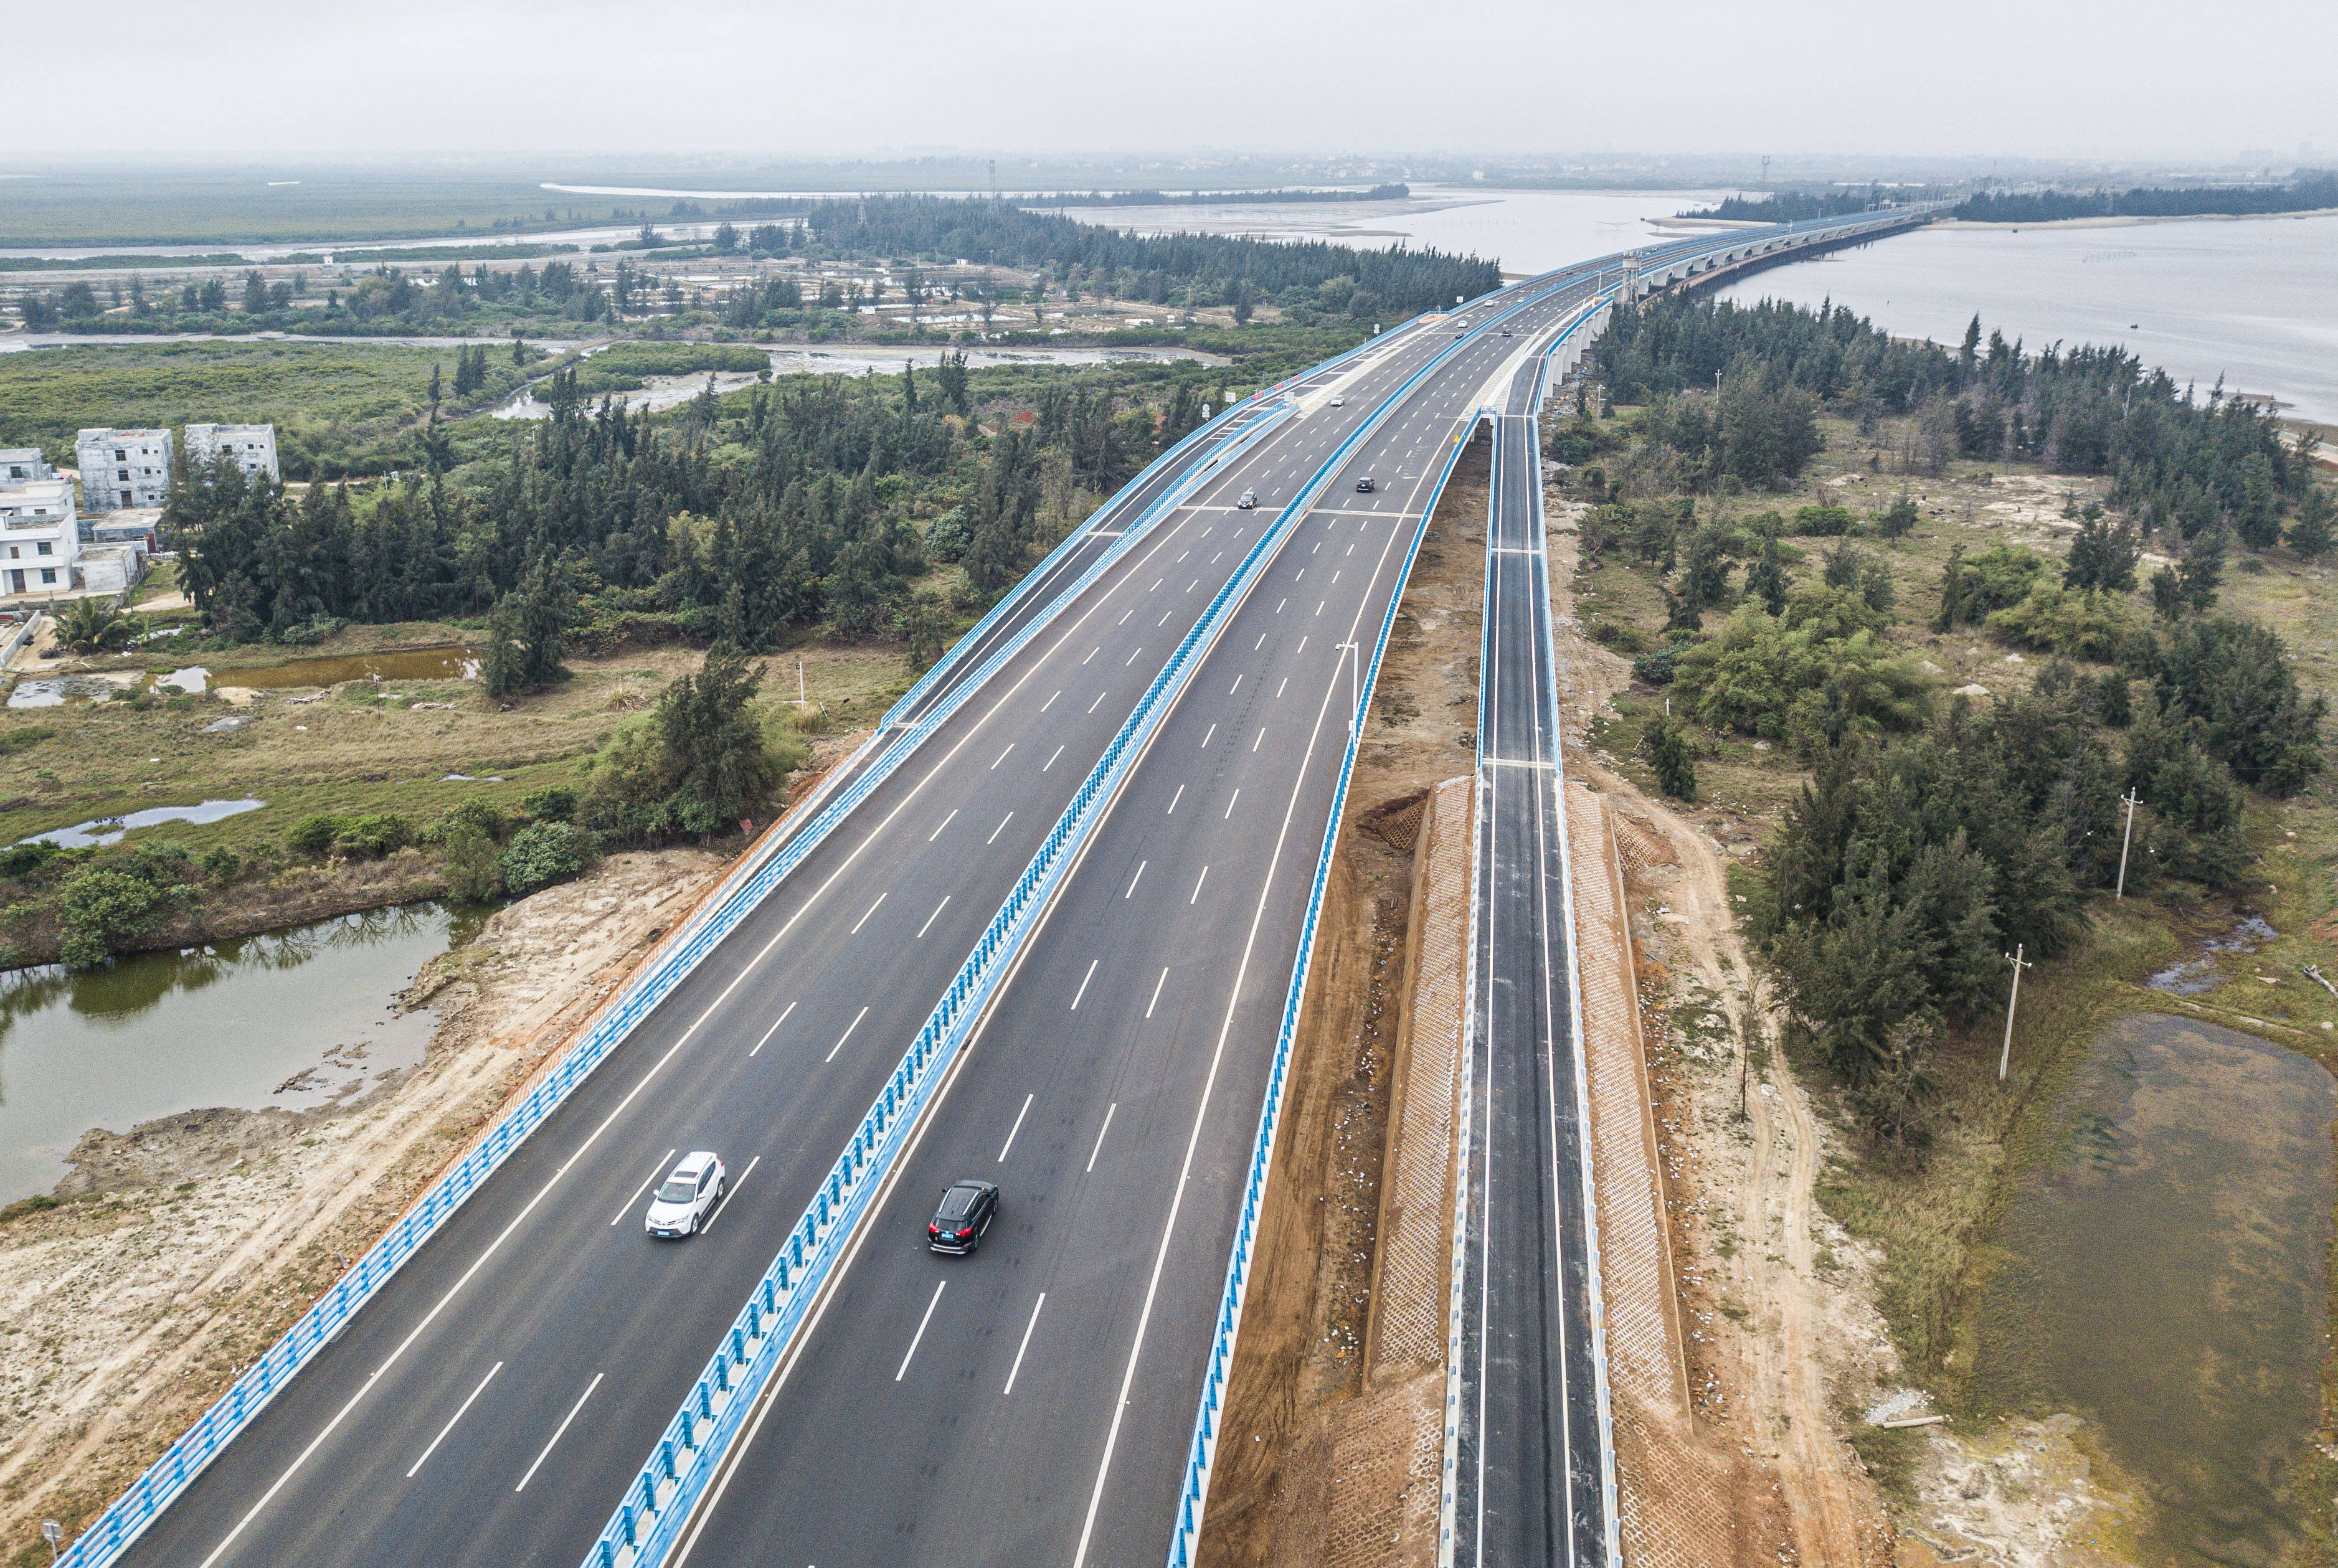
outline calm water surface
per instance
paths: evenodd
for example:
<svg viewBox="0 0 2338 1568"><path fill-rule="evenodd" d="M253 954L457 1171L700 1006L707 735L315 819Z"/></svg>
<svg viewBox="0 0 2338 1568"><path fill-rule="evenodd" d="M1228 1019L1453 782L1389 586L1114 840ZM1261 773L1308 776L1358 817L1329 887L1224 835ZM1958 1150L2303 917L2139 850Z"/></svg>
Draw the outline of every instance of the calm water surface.
<svg viewBox="0 0 2338 1568"><path fill-rule="evenodd" d="M1958 342L1972 316L2037 349L2052 341L2119 345L2205 394L2221 375L2228 390L2273 395L2290 407L2283 411L2320 422L2338 422L2338 215L2308 218L2186 221L2078 229L1930 228L1858 249L1763 272L1721 291L1721 297L1748 302L1769 297L1812 305L1830 296L1897 336Z"/></svg>
<svg viewBox="0 0 2338 1568"><path fill-rule="evenodd" d="M2300 1540L2300 1520L2329 1502L2291 1495L2284 1474L2318 1422L2320 1367L2328 1348L2323 1273L2333 1232L2332 1123L2338 1089L2320 1064L2257 1038L2189 1020L2148 1015L2125 1019L2107 1032L2070 1093L2067 1132L2055 1161L2028 1181L1993 1243L2007 1258L1981 1303L1978 1385L1989 1405L2038 1414L2074 1408L2097 1423L2115 1460L2149 1490L2158 1507L2149 1560L2158 1564L2268 1564Z"/></svg>
<svg viewBox="0 0 2338 1568"><path fill-rule="evenodd" d="M421 1061L436 1020L427 1010L393 1017L390 1004L422 965L469 931L463 916L437 904L365 913L204 947L127 957L104 969L77 975L47 965L0 974L0 1203L48 1191L68 1171L64 1161L85 1131L99 1125L118 1132L177 1112L214 1107L305 1109L355 1093Z"/></svg>

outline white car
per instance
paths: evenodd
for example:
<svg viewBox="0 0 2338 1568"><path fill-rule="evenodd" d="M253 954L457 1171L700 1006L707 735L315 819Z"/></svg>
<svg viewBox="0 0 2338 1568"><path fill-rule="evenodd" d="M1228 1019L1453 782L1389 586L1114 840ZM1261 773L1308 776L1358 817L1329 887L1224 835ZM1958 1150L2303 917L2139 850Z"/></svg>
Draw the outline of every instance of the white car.
<svg viewBox="0 0 2338 1568"><path fill-rule="evenodd" d="M656 1191L645 1216L645 1230L651 1237L680 1239L697 1233L722 1196L727 1185L727 1173L720 1158L713 1152L698 1151L684 1156Z"/></svg>
<svg viewBox="0 0 2338 1568"><path fill-rule="evenodd" d="M1341 407L1344 406L1344 395L1335 394L1330 398L1330 406L1333 407Z"/></svg>

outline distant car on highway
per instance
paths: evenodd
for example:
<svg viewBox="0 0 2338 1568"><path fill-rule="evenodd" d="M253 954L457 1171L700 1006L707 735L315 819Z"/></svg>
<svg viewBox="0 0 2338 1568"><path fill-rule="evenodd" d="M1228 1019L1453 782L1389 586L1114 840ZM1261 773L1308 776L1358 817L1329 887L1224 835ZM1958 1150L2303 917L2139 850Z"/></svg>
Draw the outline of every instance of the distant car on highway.
<svg viewBox="0 0 2338 1568"><path fill-rule="evenodd" d="M1330 399L1330 406L1333 407L1341 407L1344 406L1344 395L1335 394Z"/></svg>
<svg viewBox="0 0 2338 1568"><path fill-rule="evenodd" d="M929 1250L958 1255L970 1254L977 1248L999 1210L999 1190L997 1184L968 1178L955 1183L946 1191L928 1230Z"/></svg>
<svg viewBox="0 0 2338 1568"><path fill-rule="evenodd" d="M683 1156L654 1193L645 1216L645 1230L653 1237L680 1239L698 1232L727 1188L727 1172L717 1153L700 1150Z"/></svg>
<svg viewBox="0 0 2338 1568"><path fill-rule="evenodd" d="M1257 505L1259 498L1256 492L1252 490L1245 490L1240 496L1236 504L1238 509L1252 509Z"/></svg>
<svg viewBox="0 0 2338 1568"><path fill-rule="evenodd" d="M1360 493L1371 493L1376 490L1375 480L1371 476L1368 475L1359 478L1354 488Z"/></svg>

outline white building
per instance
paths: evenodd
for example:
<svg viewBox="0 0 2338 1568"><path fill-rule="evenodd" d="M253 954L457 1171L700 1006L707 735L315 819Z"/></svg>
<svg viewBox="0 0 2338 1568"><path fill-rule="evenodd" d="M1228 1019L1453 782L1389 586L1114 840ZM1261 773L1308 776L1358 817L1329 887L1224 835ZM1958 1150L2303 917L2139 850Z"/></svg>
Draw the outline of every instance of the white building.
<svg viewBox="0 0 2338 1568"><path fill-rule="evenodd" d="M122 593L142 578L145 561L145 553L131 544L86 546L81 552L74 568L83 590L92 593Z"/></svg>
<svg viewBox="0 0 2338 1568"><path fill-rule="evenodd" d="M21 595L45 596L72 592L76 585L74 567L82 547L71 480L53 477L0 489L0 597Z"/></svg>
<svg viewBox="0 0 2338 1568"><path fill-rule="evenodd" d="M36 448L0 448L0 487L17 485L28 481L55 478L55 473L43 458L40 449Z"/></svg>
<svg viewBox="0 0 2338 1568"><path fill-rule="evenodd" d="M169 429L131 429L98 428L79 431L76 445L84 506L93 514L105 514L123 506L160 507L165 504L172 451L172 437Z"/></svg>
<svg viewBox="0 0 2338 1568"><path fill-rule="evenodd" d="M280 481L273 424L248 425L189 424L184 428L190 457L199 465L208 466L221 451L230 453L247 476L263 472Z"/></svg>

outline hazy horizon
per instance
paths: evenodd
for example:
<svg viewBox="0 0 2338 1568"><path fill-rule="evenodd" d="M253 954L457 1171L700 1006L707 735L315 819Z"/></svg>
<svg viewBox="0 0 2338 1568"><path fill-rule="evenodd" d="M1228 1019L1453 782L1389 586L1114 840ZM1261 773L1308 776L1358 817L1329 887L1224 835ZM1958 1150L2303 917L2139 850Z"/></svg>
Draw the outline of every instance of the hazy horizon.
<svg viewBox="0 0 2338 1568"><path fill-rule="evenodd" d="M2327 4L2270 0L2239 26L2205 24L2199 8L2163 0L2042 6L1979 0L1889 16L1845 0L1803 0L1760 16L1706 0L1670 8L1659 28L1634 11L1479 8L1429 32L1416 7L1376 0L1263 9L1213 0L1141 24L1055 2L977 27L940 6L889 10L881 25L834 11L717 1L673 22L596 0L551 15L503 4L457 6L443 0L347 15L260 0L225 27L187 27L182 7L124 0L107 11L103 113L18 116L6 156L14 165L113 157L320 159L450 155L498 159L712 156L810 161L942 156L1322 157L1805 156L2093 161L2338 158L2338 100L2325 87L2338 23Z"/></svg>

